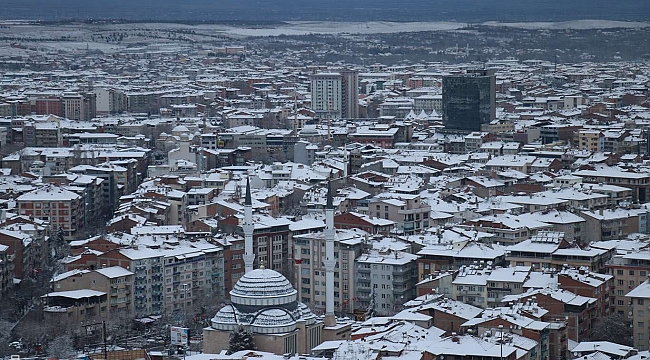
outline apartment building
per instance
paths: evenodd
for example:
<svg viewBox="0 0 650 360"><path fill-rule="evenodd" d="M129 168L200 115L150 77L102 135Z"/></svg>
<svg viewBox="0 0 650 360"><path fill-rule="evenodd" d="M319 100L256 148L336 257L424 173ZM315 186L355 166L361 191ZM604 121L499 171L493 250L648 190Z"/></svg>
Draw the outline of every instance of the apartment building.
<svg viewBox="0 0 650 360"><path fill-rule="evenodd" d="M646 280L627 293L625 296L629 302L631 315L630 313L631 326L633 330L634 347L640 351L644 351L649 349L650 331L650 308L650 279L646 279Z"/></svg>
<svg viewBox="0 0 650 360"><path fill-rule="evenodd" d="M606 274L602 274L590 271L586 268L569 268L567 267L558 272L557 279L559 287L578 295L589 297L596 299L595 305L596 311L598 317L605 317L610 315L614 310L612 306L615 286L614 280L614 276Z"/></svg>
<svg viewBox="0 0 650 360"><path fill-rule="evenodd" d="M220 289L224 286L214 281L216 276L224 273L222 253L220 248L206 245L203 249L190 249L174 254L166 254L163 260L164 266L164 298L163 302L167 314L186 310L194 305L199 301L206 298L213 298L219 295L224 296ZM156 292L152 292L152 296L157 295Z"/></svg>
<svg viewBox="0 0 650 360"><path fill-rule="evenodd" d="M12 265L9 261L10 258L8 252L9 247L5 245L0 245L0 300L6 297L6 292L11 288L9 284L13 285L13 274Z"/></svg>
<svg viewBox="0 0 650 360"><path fill-rule="evenodd" d="M379 217L376 217L372 215L367 215L354 212L345 212L347 213L337 214L334 218L334 227L342 229L348 229L357 228L369 233L370 234L377 234L388 235L393 228L395 224L393 221Z"/></svg>
<svg viewBox="0 0 650 360"><path fill-rule="evenodd" d="M128 248L115 250L104 253L97 258L97 261L106 266L118 266L134 272L134 277L133 290L134 312L136 317L142 317L154 314L162 314L164 310L164 291L163 269L164 257L162 252L156 251L152 251L146 248L142 249L138 248Z"/></svg>
<svg viewBox="0 0 650 360"><path fill-rule="evenodd" d="M578 295L566 290L546 288L544 289L530 289L522 294L505 296L502 300L502 304L515 303L535 302L542 308L549 311L542 317L542 321L552 322L561 321L566 321L568 330L567 334L570 339L578 342L588 340L599 315L596 306L597 299Z"/></svg>
<svg viewBox="0 0 650 360"><path fill-rule="evenodd" d="M70 291L51 292L41 296L43 314L45 321L62 325L67 324L78 324L82 322L93 322L100 321L107 318L109 310L107 293L94 290L72 290Z"/></svg>
<svg viewBox="0 0 650 360"><path fill-rule="evenodd" d="M323 262L325 258L325 236L323 231L314 233L293 236L293 251L295 262L294 279L295 287L302 302L310 307L316 314L324 314L326 302L325 285L325 268ZM362 309L357 297L356 285L361 283L357 279L355 259L361 255L364 248L364 244L367 233L357 230L337 229L334 244L334 256L337 260L337 265L334 270L334 301L335 311L345 314L353 314L356 309ZM368 280L363 284L369 284Z"/></svg>
<svg viewBox="0 0 650 360"><path fill-rule="evenodd" d="M618 250L624 254L615 255L606 265L606 273L614 278L612 286L613 290L611 305L612 311L624 316L632 320L632 305L629 300L625 298L626 294L647 280L650 273L650 252L642 242L628 249L624 249ZM596 246L604 246L597 243Z"/></svg>
<svg viewBox="0 0 650 360"><path fill-rule="evenodd" d="M645 203L650 199L650 174L643 172L639 172L625 171L617 167L599 166L589 170L580 170L573 173L573 175L582 177L584 183L592 183L597 184L601 183L620 186L632 189L632 198L634 202Z"/></svg>
<svg viewBox="0 0 650 360"><path fill-rule="evenodd" d="M474 266L465 266L460 268L455 279L452 281L452 297L456 300L482 308L495 307L499 305L503 297L509 295L522 293L524 284L528 279L531 268L524 266L493 269L489 267L481 268Z"/></svg>
<svg viewBox="0 0 650 360"><path fill-rule="evenodd" d="M45 122L32 122L25 122L23 126L23 139L25 146L36 147L51 147L55 148L62 145L62 136L60 127L58 122L51 121Z"/></svg>
<svg viewBox="0 0 650 360"><path fill-rule="evenodd" d="M134 280L134 273L119 266L96 269L92 271L75 269L56 276L51 281L52 290L56 292L82 290L92 290L107 293L108 311L101 311L97 314L105 320L132 317L134 313L133 288Z"/></svg>
<svg viewBox="0 0 650 360"><path fill-rule="evenodd" d="M525 240L539 231L547 231L552 229L552 225L542 222L532 218L527 218L506 214L495 215L487 216L468 221L465 225L474 227L474 229L494 234L493 241L505 244L513 245Z"/></svg>
<svg viewBox="0 0 650 360"><path fill-rule="evenodd" d="M540 231L536 234L561 233L568 242L575 242L582 244L585 239L585 235L586 220L572 212L555 210L545 210L547 211L520 214L518 218L525 220L523 221L534 220L552 225L551 232Z"/></svg>
<svg viewBox="0 0 650 360"><path fill-rule="evenodd" d="M318 116L325 119L339 118L343 117L343 107L346 102L343 97L343 76L339 73L319 73L311 76L312 107Z"/></svg>
<svg viewBox="0 0 650 360"><path fill-rule="evenodd" d="M66 189L78 194L82 199L81 204L85 219L90 223L103 217L104 213L102 186L104 180L94 176L71 174L63 173L51 176L43 176L43 182L55 184L66 187Z"/></svg>
<svg viewBox="0 0 650 360"><path fill-rule="evenodd" d="M602 209L598 211L582 211L581 215L586 221L585 234L587 239L594 241L613 240L625 238L630 233L638 232L639 226L639 221L638 212L634 210L629 210L621 208L615 209Z"/></svg>
<svg viewBox="0 0 650 360"><path fill-rule="evenodd" d="M382 251L372 250L371 252L360 256L356 259L356 279L357 283L356 292L359 303L359 309L368 308L373 302L376 314L391 315L403 310L403 303L415 298L416 266L417 255L398 251Z"/></svg>
<svg viewBox="0 0 650 360"><path fill-rule="evenodd" d="M578 132L578 147L580 150L584 150L592 152L600 152L604 151L605 141L605 135L601 131L595 130L583 129Z"/></svg>
<svg viewBox="0 0 650 360"><path fill-rule="evenodd" d="M292 222L284 218L275 218L267 215L259 214L253 214L253 220L254 224L253 243L254 251L256 255L255 260L255 266L263 266L269 269L275 270L281 273L290 275L293 270L293 249L290 240L290 230L289 226ZM243 236L243 231L241 225L244 223L243 214L238 213L219 221L219 228L225 232L233 232ZM231 271L240 273L243 276L243 260L233 263ZM241 260L241 258L234 259L234 257L240 255L232 255L234 260ZM233 286L237 279L233 277Z"/></svg>
<svg viewBox="0 0 650 360"><path fill-rule="evenodd" d="M474 265L477 261L481 265L487 264L488 262L496 266L505 264L506 253L503 247L496 245L484 244L477 241L468 241L458 242L451 244L443 244L427 245L415 254L420 256L417 261L418 271L418 280L424 280L431 274L442 271L458 269L462 266Z"/></svg>
<svg viewBox="0 0 650 360"><path fill-rule="evenodd" d="M372 215L381 218L393 221L397 230L407 235L414 234L430 227L430 219L429 214L432 208L427 204L422 202L419 195L402 194L392 193L382 193L373 198L368 201L368 215Z"/></svg>
<svg viewBox="0 0 650 360"><path fill-rule="evenodd" d="M85 221L82 203L82 197L73 192L54 185L47 185L40 188L24 194L20 195L16 200L18 207L19 214L30 216L49 222L52 229L58 229L62 232L64 236L73 236L78 230L83 229L85 225Z"/></svg>

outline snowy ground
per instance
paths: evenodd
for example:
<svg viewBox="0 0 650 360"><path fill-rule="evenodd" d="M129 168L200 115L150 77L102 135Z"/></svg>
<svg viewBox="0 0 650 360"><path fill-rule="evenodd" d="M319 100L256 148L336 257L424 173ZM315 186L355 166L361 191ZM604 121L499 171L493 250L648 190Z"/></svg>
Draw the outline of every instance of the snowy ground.
<svg viewBox="0 0 650 360"><path fill-rule="evenodd" d="M461 29L467 25L466 23L452 22L358 22L332 22L316 21L314 22L290 22L286 25L264 28L249 28L231 27L225 30L226 34L245 36L267 36L290 35L323 34L340 34L344 33L357 34L397 33L404 32L437 31L445 31ZM596 29L619 28L638 28L650 26L649 22L632 22L597 20L575 20L577 21L557 22L504 23L500 22L486 22L479 25L494 26L504 26L528 29Z"/></svg>
<svg viewBox="0 0 650 360"><path fill-rule="evenodd" d="M239 27L215 24L211 25L199 25L195 26L169 23L140 23L124 24L64 26L39 26L28 24L14 24L0 21L0 25L8 25L0 30L0 34L22 34L34 36L51 37L62 36L79 37L91 32L102 31L136 31L143 30L158 31L191 30L202 33L225 34L236 36L266 36L320 34L367 34L457 30L465 27L468 23L456 22L390 22L386 21L364 22L295 21L286 24L264 27ZM528 29L597 29L620 28L637 28L650 26L650 22L633 22L602 20L575 20L563 22L522 22L510 23L490 21L478 24L488 26L504 26Z"/></svg>
<svg viewBox="0 0 650 360"><path fill-rule="evenodd" d="M50 26L42 26L31 23L22 22L0 21L0 35L4 40L0 40L0 56L13 55L25 55L36 52L54 53L58 51L75 52L90 50L99 50L106 53L120 52L128 46L161 43L187 44L226 38L237 39L248 37L263 37L285 35L297 35L320 34L332 35L353 34L382 34L433 31L466 31L467 24L460 22L392 22L384 21L362 22L302 21L293 21L278 25L247 27L218 24L192 25L164 23L93 24ZM477 25L500 27L513 27L531 30L594 29L635 28L650 27L650 22L632 22L601 20L577 20L564 22L485 22ZM112 34L126 34L121 41L107 40Z"/></svg>
<svg viewBox="0 0 650 360"><path fill-rule="evenodd" d="M483 25L490 26L504 26L528 29L574 29L578 30L593 29L629 28L641 28L650 26L650 23L646 22L629 22L621 21L599 20L573 20L575 21L557 22L528 22L520 23L485 22Z"/></svg>

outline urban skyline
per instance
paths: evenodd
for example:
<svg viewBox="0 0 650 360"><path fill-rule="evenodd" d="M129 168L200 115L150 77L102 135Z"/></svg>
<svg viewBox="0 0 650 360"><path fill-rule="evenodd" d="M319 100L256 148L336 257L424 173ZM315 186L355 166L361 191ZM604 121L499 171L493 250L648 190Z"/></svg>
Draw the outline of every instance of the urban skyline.
<svg viewBox="0 0 650 360"><path fill-rule="evenodd" d="M307 2L296 4L223 1L98 3L74 1L49 2L8 0L0 24L0 301L0 357L125 360L362 359L480 359L496 360L641 359L649 357L650 243L650 27L646 2L631 0L606 9L600 2L540 3L503 1L377 2Z"/></svg>

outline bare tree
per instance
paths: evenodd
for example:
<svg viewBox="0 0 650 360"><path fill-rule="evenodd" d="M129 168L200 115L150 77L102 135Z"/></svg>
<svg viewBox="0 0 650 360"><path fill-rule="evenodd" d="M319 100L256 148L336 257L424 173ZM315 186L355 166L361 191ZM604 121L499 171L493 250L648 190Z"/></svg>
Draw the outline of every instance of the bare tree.
<svg viewBox="0 0 650 360"><path fill-rule="evenodd" d="M34 318L26 318L18 324L14 330L15 335L20 338L21 338L24 345L27 350L27 355L31 355L37 347L42 345L51 333L50 323L40 321ZM61 333L63 329L57 329Z"/></svg>
<svg viewBox="0 0 650 360"><path fill-rule="evenodd" d="M623 315L622 315L616 313L600 319L593 328L591 339L593 341L610 341L621 345L632 346L632 333L631 328Z"/></svg>
<svg viewBox="0 0 650 360"><path fill-rule="evenodd" d="M287 157L285 152L280 149L275 149L271 152L270 157L274 162L281 162L283 163L287 161Z"/></svg>
<svg viewBox="0 0 650 360"><path fill-rule="evenodd" d="M62 334L62 335L54 337L47 345L46 351L50 358L51 357L61 359L69 358L74 352L73 342L72 337L68 334Z"/></svg>
<svg viewBox="0 0 650 360"><path fill-rule="evenodd" d="M0 148L0 156L6 156L13 153L17 152L25 148L24 143L20 142L14 142L5 145Z"/></svg>
<svg viewBox="0 0 650 360"><path fill-rule="evenodd" d="M269 156L269 152L264 148L252 148L251 151L251 158L253 161L260 162L267 164L271 163L271 157Z"/></svg>

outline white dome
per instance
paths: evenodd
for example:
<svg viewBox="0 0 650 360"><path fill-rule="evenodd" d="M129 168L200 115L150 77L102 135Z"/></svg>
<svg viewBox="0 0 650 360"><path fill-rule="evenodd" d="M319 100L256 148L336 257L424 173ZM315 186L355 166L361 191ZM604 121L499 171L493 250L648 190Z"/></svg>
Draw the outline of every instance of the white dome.
<svg viewBox="0 0 650 360"><path fill-rule="evenodd" d="M257 314L255 316L251 323L254 332L259 333L285 333L295 330L296 322L291 314L287 310L278 308L271 308L263 310Z"/></svg>
<svg viewBox="0 0 650 360"><path fill-rule="evenodd" d="M297 301L297 292L286 278L276 271L262 268L250 271L241 277L230 292L231 298L231 304L227 305L220 309L212 319L212 328L224 331L230 331L239 325L250 326L251 332L263 334L277 334L295 331L298 320L304 320L308 326L314 323L318 320L306 305Z"/></svg>
<svg viewBox="0 0 650 360"><path fill-rule="evenodd" d="M299 302L298 305L298 309L300 313L300 318L301 318L306 321L308 325L312 324L316 321L316 317L313 313L308 306L301 302Z"/></svg>
<svg viewBox="0 0 650 360"><path fill-rule="evenodd" d="M182 125L175 126L172 130L173 133L182 132L189 132L189 130L186 126Z"/></svg>
<svg viewBox="0 0 650 360"><path fill-rule="evenodd" d="M246 305L269 306L274 306L287 304L296 301L296 296L297 292L292 286L290 282L281 274L276 271L268 269L256 269L247 273L241 277L230 292L232 302L236 304Z"/></svg>
<svg viewBox="0 0 650 360"><path fill-rule="evenodd" d="M217 329L226 330L232 330L236 328L238 324L238 318L242 315L232 306L228 306L228 305L221 308L217 313L211 320L213 328Z"/></svg>

